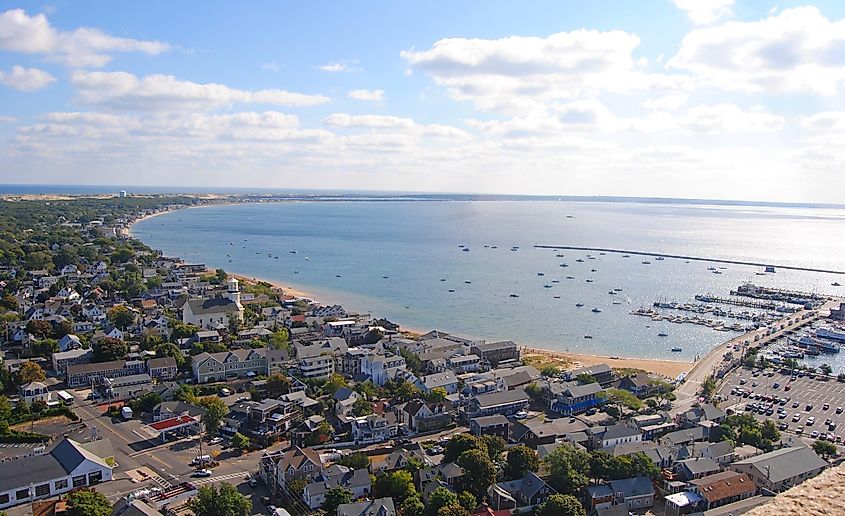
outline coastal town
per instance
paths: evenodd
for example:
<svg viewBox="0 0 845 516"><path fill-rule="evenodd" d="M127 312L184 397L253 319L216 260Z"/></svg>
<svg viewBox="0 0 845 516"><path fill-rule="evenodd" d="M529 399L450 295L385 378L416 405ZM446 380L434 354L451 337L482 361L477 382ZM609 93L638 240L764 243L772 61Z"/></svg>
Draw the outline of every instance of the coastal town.
<svg viewBox="0 0 845 516"><path fill-rule="evenodd" d="M691 514L766 514L766 507L808 482L817 482L841 469L845 420L845 374L799 364L799 355L837 352L845 337L845 304L838 298L744 287L730 293L739 305L780 296L794 307L758 321L692 363L657 364L621 357L590 357L526 347L509 340L476 340L440 328L423 333L406 331L395 321L319 302L276 284L164 255L129 235L133 221L208 201L186 196L129 196L123 193L113 197L0 201L0 314L3 318L0 412L0 514L214 515L218 514L436 516ZM635 316L662 317L657 308L713 313L716 308L658 303Z"/></svg>

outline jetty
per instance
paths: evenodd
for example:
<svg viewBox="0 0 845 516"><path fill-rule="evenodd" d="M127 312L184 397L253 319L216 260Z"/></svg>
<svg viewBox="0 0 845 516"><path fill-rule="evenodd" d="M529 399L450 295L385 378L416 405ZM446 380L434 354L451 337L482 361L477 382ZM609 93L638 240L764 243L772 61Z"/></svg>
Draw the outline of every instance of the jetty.
<svg viewBox="0 0 845 516"><path fill-rule="evenodd" d="M726 298L707 294L705 295L695 295L695 300L707 303L713 303L747 307L766 310L775 310L783 306L773 302L749 301L750 300ZM789 311L795 311L798 309L789 308Z"/></svg>
<svg viewBox="0 0 845 516"><path fill-rule="evenodd" d="M844 271L796 266L782 265L778 265L769 263L713 258L672 254L609 248L569 246L537 244L532 247L543 249L584 251L593 252L600 252L643 256L673 258L685 260L705 262L762 267L768 268L792 270L832 274L845 275Z"/></svg>

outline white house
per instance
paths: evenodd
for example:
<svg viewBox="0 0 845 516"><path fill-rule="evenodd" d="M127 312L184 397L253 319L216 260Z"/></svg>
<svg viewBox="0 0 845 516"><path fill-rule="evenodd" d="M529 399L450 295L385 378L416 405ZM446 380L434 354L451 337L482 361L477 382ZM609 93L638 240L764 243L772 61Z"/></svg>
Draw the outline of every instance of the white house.
<svg viewBox="0 0 845 516"><path fill-rule="evenodd" d="M374 384L382 387L388 380L392 380L396 375L397 371L406 370L406 362L403 357L391 354L363 354L360 363L361 369L361 373L370 376Z"/></svg>
<svg viewBox="0 0 845 516"><path fill-rule="evenodd" d="M106 441L95 441L84 445L65 437L48 453L4 462L0 470L0 510L21 504L66 493L75 488L95 485L112 479L112 467L102 458L89 449L103 448Z"/></svg>
<svg viewBox="0 0 845 516"><path fill-rule="evenodd" d="M229 317L236 317L239 321L243 321L244 308L241 304L238 280L234 278L229 278L226 297L190 300L184 303L182 317L183 323L192 324L201 328L212 329L224 328L228 326Z"/></svg>
<svg viewBox="0 0 845 516"><path fill-rule="evenodd" d="M34 401L41 401L48 402L50 399L50 394L46 385L40 382L31 382L27 384L19 387L19 393L22 400L31 405Z"/></svg>
<svg viewBox="0 0 845 516"><path fill-rule="evenodd" d="M321 507L325 501L327 492L336 487L342 487L351 492L353 499L359 499L367 496L371 489L371 483L369 471L365 469L350 471L346 468L342 468L347 470L333 475L326 476L324 480L314 482L307 484L303 490L303 499L311 509L317 509Z"/></svg>

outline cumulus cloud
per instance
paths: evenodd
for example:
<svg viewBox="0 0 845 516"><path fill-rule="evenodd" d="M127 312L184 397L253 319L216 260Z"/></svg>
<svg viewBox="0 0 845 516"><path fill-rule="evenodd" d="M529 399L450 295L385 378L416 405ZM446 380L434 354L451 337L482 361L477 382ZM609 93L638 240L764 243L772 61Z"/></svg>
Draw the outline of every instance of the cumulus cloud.
<svg viewBox="0 0 845 516"><path fill-rule="evenodd" d="M691 72L711 85L726 89L752 92L805 91L831 95L836 94L845 78L845 58L842 53L845 46L845 20L829 21L814 6L783 10L779 15L752 22L731 21L722 25L695 29L685 36L677 53L666 65L671 68Z"/></svg>
<svg viewBox="0 0 845 516"><path fill-rule="evenodd" d="M358 64L358 60L350 60L346 61L336 61L315 67L319 70L332 73L339 72L358 72L363 70Z"/></svg>
<svg viewBox="0 0 845 516"><path fill-rule="evenodd" d="M77 89L77 101L84 104L101 106L113 109L122 109L143 111L154 110L207 110L238 103L267 104L287 106L311 106L326 103L330 99L321 95L309 95L277 89L256 90L252 91L235 89L221 84L209 83L204 84L181 80L169 75L151 75L140 78L128 72L98 72L76 71L71 76L71 82Z"/></svg>
<svg viewBox="0 0 845 516"><path fill-rule="evenodd" d="M22 9L11 9L0 14L0 50L30 54L44 55L50 60L74 67L102 67L111 61L113 52L136 52L153 55L168 51L170 47L167 43L116 37L109 35L98 29L82 27L68 32L52 27L44 14L30 16Z"/></svg>
<svg viewBox="0 0 845 516"><path fill-rule="evenodd" d="M698 25L703 25L712 23L722 18L731 16L734 0L673 0L676 7L686 12L691 21Z"/></svg>
<svg viewBox="0 0 845 516"><path fill-rule="evenodd" d="M0 71L0 84L17 90L26 92L38 90L46 87L56 81L55 77L44 71L36 68L25 68L18 65L15 65L10 72Z"/></svg>
<svg viewBox="0 0 845 516"><path fill-rule="evenodd" d="M626 91L684 87L685 77L646 73L632 55L640 40L638 36L619 30L609 31L577 30L553 34L547 37L529 37L515 36L492 40L486 39L449 38L437 41L431 49L422 51L412 50L402 51L401 55L410 65L430 73L438 84L446 87L454 99L473 101L480 109L496 111L523 112L527 109L544 109L543 102L560 99L573 100L583 95L601 91Z"/></svg>
<svg viewBox="0 0 845 516"><path fill-rule="evenodd" d="M838 131L845 130L845 112L839 111L835 112L826 112L818 113L800 118L799 125L803 128L815 131Z"/></svg>
<svg viewBox="0 0 845 516"><path fill-rule="evenodd" d="M384 90L379 89L375 90L357 89L359 90L352 90L348 92L348 97L352 99L358 100L369 101L380 101L384 99Z"/></svg>
<svg viewBox="0 0 845 516"><path fill-rule="evenodd" d="M13 116L4 115L0 115L0 123L15 123L17 120L17 118Z"/></svg>
<svg viewBox="0 0 845 516"><path fill-rule="evenodd" d="M379 129L388 128L410 128L416 125L412 119L393 116L379 115L352 115L345 113L335 113L324 119L323 122L326 126L348 128L375 128Z"/></svg>

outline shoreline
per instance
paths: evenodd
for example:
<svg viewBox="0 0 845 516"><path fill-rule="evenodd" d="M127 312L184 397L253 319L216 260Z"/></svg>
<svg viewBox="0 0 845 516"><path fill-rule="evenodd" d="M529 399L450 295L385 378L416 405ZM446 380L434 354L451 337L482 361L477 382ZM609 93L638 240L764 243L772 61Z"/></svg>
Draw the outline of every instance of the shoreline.
<svg viewBox="0 0 845 516"><path fill-rule="evenodd" d="M674 379L691 369L695 363L690 362L648 358L583 354L531 346L520 346L524 355L549 357L556 361L566 363L569 369L605 363L614 368L625 368L640 369ZM281 290L284 295L290 295L307 299L316 302L320 302L317 297L310 293L304 288L285 285L286 281L274 281L236 271L226 271L240 281L248 283L262 282ZM220 204L210 204L212 205L186 206L172 209L168 209L142 216L129 222L127 229L128 237L140 239L134 236L132 229L136 223L179 210L222 205ZM429 331L402 326L401 321L393 321L403 329L399 332L413 339ZM448 328L441 331L449 332Z"/></svg>

